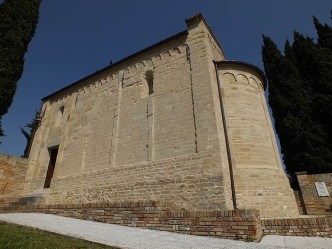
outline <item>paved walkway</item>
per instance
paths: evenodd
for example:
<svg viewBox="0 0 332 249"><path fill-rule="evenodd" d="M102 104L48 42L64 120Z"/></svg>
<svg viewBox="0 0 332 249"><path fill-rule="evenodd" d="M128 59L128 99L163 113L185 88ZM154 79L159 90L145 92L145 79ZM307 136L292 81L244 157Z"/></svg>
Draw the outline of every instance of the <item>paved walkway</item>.
<svg viewBox="0 0 332 249"><path fill-rule="evenodd" d="M10 214L0 214L0 220L12 223L34 227L44 230L105 244L115 246L122 248L141 249L204 249L212 248L217 249L217 248L224 249L232 248L239 249L251 249L255 248L262 249L277 249L281 248L300 249L332 249L332 238L304 237L280 236L265 236L260 243L252 243L199 236L186 235L173 233L121 226L117 225L88 221L46 214L34 213L12 213Z"/></svg>

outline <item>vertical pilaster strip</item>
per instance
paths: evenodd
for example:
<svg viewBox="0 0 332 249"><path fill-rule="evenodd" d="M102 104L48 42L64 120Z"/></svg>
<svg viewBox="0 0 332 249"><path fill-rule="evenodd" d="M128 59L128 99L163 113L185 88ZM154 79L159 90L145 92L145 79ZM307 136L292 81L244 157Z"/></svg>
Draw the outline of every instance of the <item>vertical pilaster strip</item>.
<svg viewBox="0 0 332 249"><path fill-rule="evenodd" d="M123 74L120 78L120 74L119 77L118 84L117 99L117 103L114 108L113 119L113 129L112 134L111 151L110 162L110 166L114 166L116 161L117 147L118 134L119 126L119 118L121 103L122 88L123 80Z"/></svg>
<svg viewBox="0 0 332 249"><path fill-rule="evenodd" d="M194 140L195 146L195 153L198 153L197 135L196 119L195 108L194 98L193 83L192 66L190 51L190 48L188 44L184 44L184 45L186 49L186 59L188 62L190 78L190 82L191 98L192 102L193 120L194 130L194 134L195 142Z"/></svg>
<svg viewBox="0 0 332 249"><path fill-rule="evenodd" d="M147 123L148 127L147 146L147 161L152 161L153 159L154 143L153 145L154 139L154 114L153 116L154 110L154 99L152 95L147 101Z"/></svg>
<svg viewBox="0 0 332 249"><path fill-rule="evenodd" d="M70 116L72 113L77 101L78 95L78 91L76 94L71 96L70 106L70 110L65 123L66 124L62 136L62 141L60 145L59 143L59 153L57 157L57 161L56 163L57 167L56 167L54 172L54 176L57 177L59 176L62 168L62 162L64 151L66 147L68 141L68 137L70 136L67 136L69 128L70 122Z"/></svg>
<svg viewBox="0 0 332 249"><path fill-rule="evenodd" d="M86 151L86 149L83 149L82 156L81 171L81 173L84 173L85 165Z"/></svg>

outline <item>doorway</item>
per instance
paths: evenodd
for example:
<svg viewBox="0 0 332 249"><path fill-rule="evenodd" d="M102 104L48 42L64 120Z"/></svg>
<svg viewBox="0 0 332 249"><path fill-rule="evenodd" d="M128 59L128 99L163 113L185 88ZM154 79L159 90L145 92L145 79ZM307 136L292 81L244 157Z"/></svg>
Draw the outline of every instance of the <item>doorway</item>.
<svg viewBox="0 0 332 249"><path fill-rule="evenodd" d="M44 188L50 188L51 182L53 175L56 163L56 161L58 153L58 147L54 147L54 148L49 149L50 157L50 159L46 176L45 182L44 184Z"/></svg>

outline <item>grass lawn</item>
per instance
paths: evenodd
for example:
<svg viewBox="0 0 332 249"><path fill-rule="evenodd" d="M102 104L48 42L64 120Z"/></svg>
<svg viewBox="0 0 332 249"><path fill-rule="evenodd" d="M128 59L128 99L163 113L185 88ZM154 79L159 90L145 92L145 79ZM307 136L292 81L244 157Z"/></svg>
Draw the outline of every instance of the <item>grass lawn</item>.
<svg viewBox="0 0 332 249"><path fill-rule="evenodd" d="M115 249L116 247L107 246L78 239L49 232L43 231L38 229L11 224L3 222L0 222L0 249L86 249Z"/></svg>

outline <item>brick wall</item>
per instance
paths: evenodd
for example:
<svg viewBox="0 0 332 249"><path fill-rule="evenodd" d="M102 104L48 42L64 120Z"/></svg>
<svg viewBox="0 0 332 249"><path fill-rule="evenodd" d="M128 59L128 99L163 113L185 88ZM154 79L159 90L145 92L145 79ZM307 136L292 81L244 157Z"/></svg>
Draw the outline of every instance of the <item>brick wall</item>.
<svg viewBox="0 0 332 249"><path fill-rule="evenodd" d="M20 196L23 192L24 188L24 184L26 173L28 167L27 163L27 159L15 156L4 154L0 154L0 205L6 200L14 199Z"/></svg>
<svg viewBox="0 0 332 249"><path fill-rule="evenodd" d="M259 211L255 210L208 211L177 211L172 203L163 203L152 201L146 202L136 202L96 203L77 205L67 204L69 205L46 205L3 208L0 212L39 212L102 222L149 229L174 232L186 234L206 236L212 236L222 238L242 240L257 240L261 238L262 234L259 215Z"/></svg>
<svg viewBox="0 0 332 249"><path fill-rule="evenodd" d="M325 214L332 215L332 173L324 174L314 174L310 175L305 172L297 173L297 177L300 187L300 189L307 214ZM327 188L329 193L329 196L322 197L318 196L318 194L315 186L315 182L325 182Z"/></svg>
<svg viewBox="0 0 332 249"><path fill-rule="evenodd" d="M332 237L332 217L299 218L295 219L261 219L259 210L236 210L222 211L218 210L210 211L194 211L178 210L173 203L150 201L140 201L136 202L93 203L85 204L67 204L24 206L13 206L0 208L0 212L39 212L101 222L157 230L204 236L212 236L222 238L238 240L260 240L263 235L308 236Z"/></svg>
<svg viewBox="0 0 332 249"><path fill-rule="evenodd" d="M261 220L262 228L264 235L273 235L296 236L308 236L312 237L316 236L323 237L332 237L332 217L321 217L317 218L309 218L287 219L281 219Z"/></svg>

